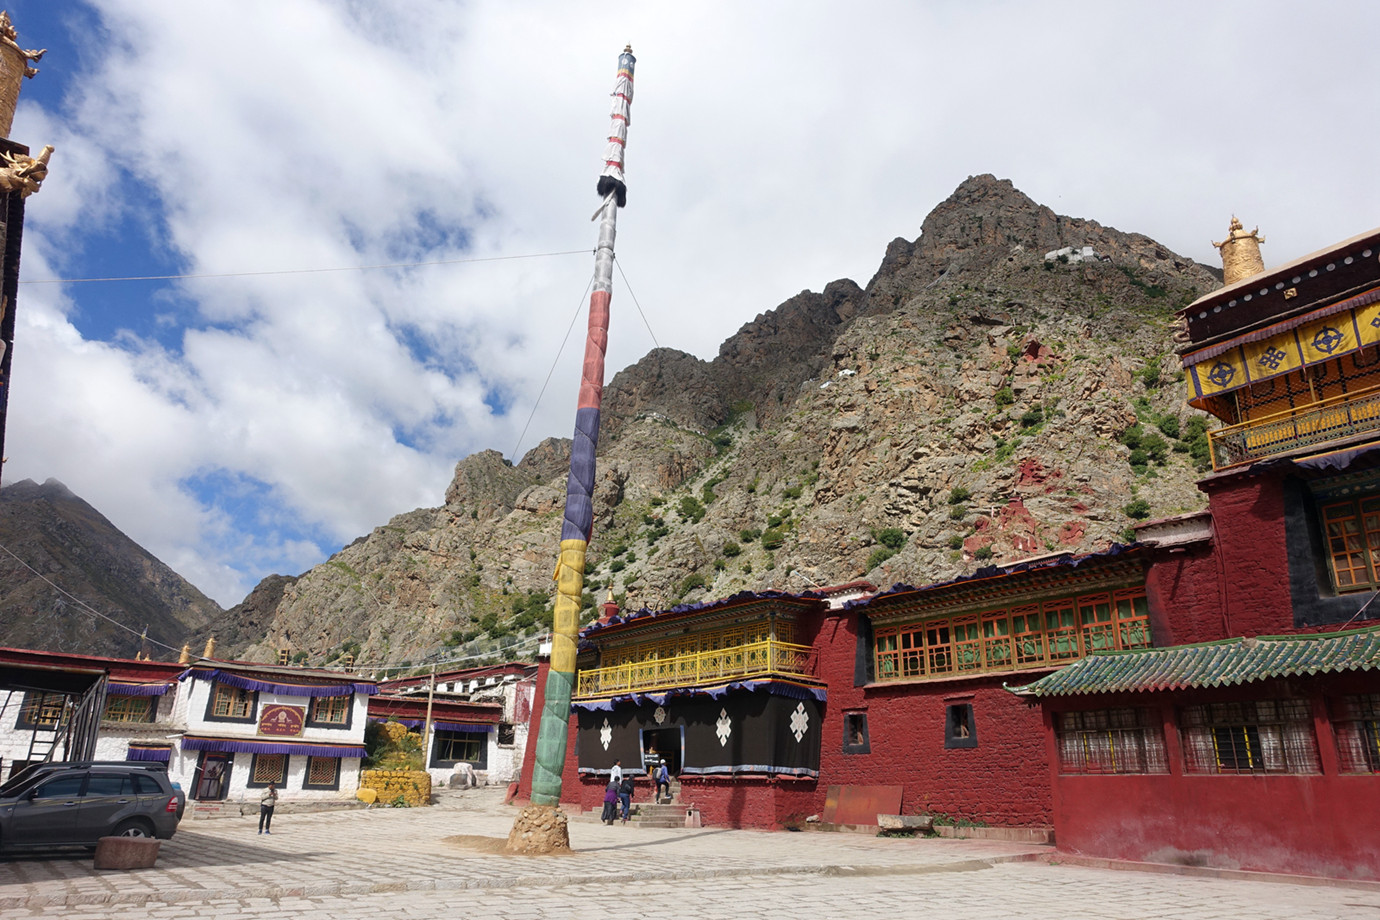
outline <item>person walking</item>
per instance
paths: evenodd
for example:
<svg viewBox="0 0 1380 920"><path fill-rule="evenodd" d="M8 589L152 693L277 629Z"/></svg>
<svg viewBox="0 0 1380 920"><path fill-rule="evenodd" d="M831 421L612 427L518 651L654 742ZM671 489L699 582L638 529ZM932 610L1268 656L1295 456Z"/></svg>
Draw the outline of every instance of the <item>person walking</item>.
<svg viewBox="0 0 1380 920"><path fill-rule="evenodd" d="M612 825L617 815L617 806L619 785L611 780L608 784L605 791L603 809L601 816L601 823Z"/></svg>
<svg viewBox="0 0 1380 920"><path fill-rule="evenodd" d="M662 759L655 774L656 786L656 802L661 803L662 799L663 789L665 790L666 802L670 803L670 779L669 772L664 759Z"/></svg>
<svg viewBox="0 0 1380 920"><path fill-rule="evenodd" d="M634 790L634 781L630 774L624 776L619 786L619 794L618 796L621 807L621 813L622 823L625 824L629 821L630 813L631 797Z"/></svg>
<svg viewBox="0 0 1380 920"><path fill-rule="evenodd" d="M611 770L611 781L615 783L621 784L623 777L623 770L621 766L621 759L616 759Z"/></svg>
<svg viewBox="0 0 1380 920"><path fill-rule="evenodd" d="M271 782L260 796L259 834L271 834L271 823L278 796L275 784Z"/></svg>

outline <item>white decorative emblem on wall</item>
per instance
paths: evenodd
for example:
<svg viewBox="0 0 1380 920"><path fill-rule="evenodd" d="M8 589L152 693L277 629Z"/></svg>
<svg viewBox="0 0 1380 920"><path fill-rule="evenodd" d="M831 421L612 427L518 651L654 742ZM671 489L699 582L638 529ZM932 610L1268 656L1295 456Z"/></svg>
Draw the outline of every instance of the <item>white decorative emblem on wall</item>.
<svg viewBox="0 0 1380 920"><path fill-rule="evenodd" d="M809 716L805 708L803 703L800 703L792 714L790 722L790 727L798 743L809 729Z"/></svg>
<svg viewBox="0 0 1380 920"><path fill-rule="evenodd" d="M721 709L720 716L716 724L716 733L720 741L721 747L725 746L731 734L732 729L730 720L725 709Z"/></svg>
<svg viewBox="0 0 1380 920"><path fill-rule="evenodd" d="M606 752L609 749L612 737L612 729L607 717L605 719L599 733L599 737L603 748Z"/></svg>
<svg viewBox="0 0 1380 920"><path fill-rule="evenodd" d="M657 724L664 724L667 719L667 714L664 707L658 706L654 713L654 719Z"/></svg>

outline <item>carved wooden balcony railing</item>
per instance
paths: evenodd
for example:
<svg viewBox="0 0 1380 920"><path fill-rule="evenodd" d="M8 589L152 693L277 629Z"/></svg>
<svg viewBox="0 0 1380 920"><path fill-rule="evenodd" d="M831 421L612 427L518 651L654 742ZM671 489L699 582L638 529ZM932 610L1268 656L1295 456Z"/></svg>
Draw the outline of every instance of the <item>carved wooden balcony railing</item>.
<svg viewBox="0 0 1380 920"><path fill-rule="evenodd" d="M1305 406L1209 432L1213 469L1218 470L1321 444L1348 439L1369 433L1380 434L1380 386L1336 396Z"/></svg>
<svg viewBox="0 0 1380 920"><path fill-rule="evenodd" d="M652 658L600 668L579 670L575 696L583 698L608 696L620 693L712 684L732 679L743 679L773 675L809 677L814 665L812 647L770 640L765 640L725 648L661 658Z"/></svg>

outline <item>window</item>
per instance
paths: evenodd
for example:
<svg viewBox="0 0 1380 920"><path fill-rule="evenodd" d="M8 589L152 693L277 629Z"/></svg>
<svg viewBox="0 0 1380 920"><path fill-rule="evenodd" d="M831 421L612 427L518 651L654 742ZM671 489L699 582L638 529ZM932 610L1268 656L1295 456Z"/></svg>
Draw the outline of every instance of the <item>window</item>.
<svg viewBox="0 0 1380 920"><path fill-rule="evenodd" d="M515 727L513 723L499 722L497 729L496 743L501 746L513 746L515 743Z"/></svg>
<svg viewBox="0 0 1380 920"><path fill-rule="evenodd" d="M1321 508L1330 570L1335 588L1340 592L1365 590L1380 586L1380 497L1369 497L1327 505Z"/></svg>
<svg viewBox="0 0 1380 920"><path fill-rule="evenodd" d="M125 722L153 722L158 697L110 695L107 699L103 719L108 721Z"/></svg>
<svg viewBox="0 0 1380 920"><path fill-rule="evenodd" d="M479 764L484 761L487 742L487 733L447 731L436 731L433 752L433 765L438 766L452 765L461 761Z"/></svg>
<svg viewBox="0 0 1380 920"><path fill-rule="evenodd" d="M271 783L282 786L286 778L288 755L280 754L255 754L253 757L248 785L252 787L264 787Z"/></svg>
<svg viewBox="0 0 1380 920"><path fill-rule="evenodd" d="M1310 707L1306 700L1272 700L1240 703L1220 703L1184 708L1180 720L1187 771L1191 773L1229 774L1279 773L1314 774L1321 772Z"/></svg>
<svg viewBox="0 0 1380 920"><path fill-rule="evenodd" d="M67 775L48 781L37 787L34 793L34 798L47 799L60 799L75 798L80 795L86 776L82 775Z"/></svg>
<svg viewBox="0 0 1380 920"><path fill-rule="evenodd" d="M875 672L879 681L1055 666L1097 651L1136 648L1150 646L1148 606L1143 588L1069 598L957 617L928 620L921 623L877 628L875 635Z"/></svg>
<svg viewBox="0 0 1380 920"><path fill-rule="evenodd" d="M308 757L307 770L303 780L303 788L317 788L338 789L339 785L340 762L339 758L319 757L312 756Z"/></svg>
<svg viewBox="0 0 1380 920"><path fill-rule="evenodd" d="M865 754L870 753L870 741L867 720L867 712L844 712L843 739L843 754Z"/></svg>
<svg viewBox="0 0 1380 920"><path fill-rule="evenodd" d="M93 773L89 778L85 795L89 798L101 796L126 796L134 793L134 787L130 776L121 774L103 774Z"/></svg>
<svg viewBox="0 0 1380 920"><path fill-rule="evenodd" d="M1168 767L1164 736L1156 712L1146 708L1125 708L1056 714L1056 735L1058 744L1060 773L1069 774L1135 774L1168 773Z"/></svg>
<svg viewBox="0 0 1380 920"><path fill-rule="evenodd" d="M308 718L309 724L320 727L349 727L352 713L353 695L329 697L314 697L311 701Z"/></svg>
<svg viewBox="0 0 1380 920"><path fill-rule="evenodd" d="M1343 773L1380 773L1380 693L1345 697L1333 702L1332 717L1338 747L1339 761L1339 771Z"/></svg>
<svg viewBox="0 0 1380 920"><path fill-rule="evenodd" d="M59 694L47 694L40 692L27 692L24 698L15 727L19 729L30 729L39 728L51 731L66 720L65 711L66 696Z"/></svg>
<svg viewBox="0 0 1380 920"><path fill-rule="evenodd" d="M969 703L960 703L946 705L945 744L946 749L977 747L973 706Z"/></svg>
<svg viewBox="0 0 1380 920"><path fill-rule="evenodd" d="M205 716L207 720L244 722L249 723L254 722L257 699L257 693L220 683L213 683Z"/></svg>

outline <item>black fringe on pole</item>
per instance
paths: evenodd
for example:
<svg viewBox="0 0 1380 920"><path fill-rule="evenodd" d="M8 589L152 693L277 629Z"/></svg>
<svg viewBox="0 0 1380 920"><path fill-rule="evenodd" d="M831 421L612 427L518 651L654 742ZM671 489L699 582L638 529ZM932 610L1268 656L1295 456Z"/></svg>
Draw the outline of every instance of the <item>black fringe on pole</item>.
<svg viewBox="0 0 1380 920"><path fill-rule="evenodd" d="M611 192L615 192L618 207L626 206L626 185L621 181L609 176L601 176L598 181L597 192L600 197L605 197Z"/></svg>

